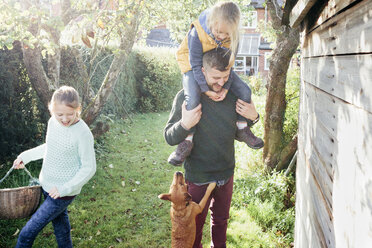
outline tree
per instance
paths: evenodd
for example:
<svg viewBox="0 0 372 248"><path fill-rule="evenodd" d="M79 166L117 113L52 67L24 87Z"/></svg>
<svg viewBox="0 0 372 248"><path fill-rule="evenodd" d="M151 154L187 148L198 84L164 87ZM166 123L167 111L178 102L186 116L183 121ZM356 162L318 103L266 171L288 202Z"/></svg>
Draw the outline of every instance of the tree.
<svg viewBox="0 0 372 248"><path fill-rule="evenodd" d="M20 1L4 0L0 5L0 47L6 46L11 49L14 41L18 40L22 42L23 60L33 87L44 106L46 108L53 92L59 85L61 50L61 37L63 32L68 31L72 32L71 39L74 44L80 39L90 50L91 63L96 58L97 52L110 42L116 47L114 58L98 92L93 97L89 96L89 82L94 71L90 66L86 67L82 59L81 50L75 49L76 60L83 76L83 103L87 102L82 117L89 126L94 122L115 86L116 82L136 39L142 17L142 12L146 7L143 0L118 0L100 1L91 0L79 1L62 0L58 1L38 1L34 0Z"/></svg>
<svg viewBox="0 0 372 248"><path fill-rule="evenodd" d="M293 156L297 148L297 134L293 137L290 143L285 146L282 144L284 132L283 131L284 116L286 108L285 93L287 73L291 59L299 45L299 28L291 28L289 24L289 17L291 12L298 0L287 0L283 9L276 0L267 0L267 7L269 11L272 22L272 26L275 32L275 44L270 61L266 101L264 126L265 125L264 141L265 143L263 155L264 162L267 168L280 170L285 168L288 164Z"/></svg>

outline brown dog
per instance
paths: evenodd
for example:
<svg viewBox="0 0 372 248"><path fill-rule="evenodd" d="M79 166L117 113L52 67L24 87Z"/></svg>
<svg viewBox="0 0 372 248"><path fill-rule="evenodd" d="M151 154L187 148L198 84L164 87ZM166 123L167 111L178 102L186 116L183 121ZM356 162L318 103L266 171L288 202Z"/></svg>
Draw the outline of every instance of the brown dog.
<svg viewBox="0 0 372 248"><path fill-rule="evenodd" d="M195 240L196 230L196 224L195 217L202 212L209 197L216 185L216 183L211 183L208 187L204 196L199 204L196 203L191 200L191 196L188 192L184 177L182 172L175 172L171 186L168 194L160 194L158 197L163 200L168 200L172 202L170 214L172 223L171 248L187 248L192 247Z"/></svg>

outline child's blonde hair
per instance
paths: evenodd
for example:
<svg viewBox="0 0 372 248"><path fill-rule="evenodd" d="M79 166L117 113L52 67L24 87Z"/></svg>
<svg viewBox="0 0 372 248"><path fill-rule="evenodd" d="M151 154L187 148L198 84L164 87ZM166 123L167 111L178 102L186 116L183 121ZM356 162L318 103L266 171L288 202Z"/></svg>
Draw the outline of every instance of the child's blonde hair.
<svg viewBox="0 0 372 248"><path fill-rule="evenodd" d="M217 25L222 21L227 23L229 27L231 27L229 34L230 40L230 47L231 53L230 62L230 66L232 66L235 60L235 55L238 49L239 37L240 13L238 5L233 2L219 2L213 6L209 15L207 22L208 27L210 30Z"/></svg>
<svg viewBox="0 0 372 248"><path fill-rule="evenodd" d="M72 87L68 86L62 86L54 92L52 96L51 100L49 104L49 110L52 111L53 107L56 103L63 104L74 109L78 111L78 117L80 114L80 108L81 106L79 100L79 95L77 91Z"/></svg>

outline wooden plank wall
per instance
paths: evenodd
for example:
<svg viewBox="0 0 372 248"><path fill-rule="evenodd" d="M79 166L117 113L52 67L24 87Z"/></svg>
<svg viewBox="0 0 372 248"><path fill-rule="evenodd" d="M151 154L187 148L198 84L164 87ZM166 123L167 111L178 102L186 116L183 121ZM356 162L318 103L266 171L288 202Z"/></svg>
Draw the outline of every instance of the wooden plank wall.
<svg viewBox="0 0 372 248"><path fill-rule="evenodd" d="M301 95L299 121L299 139L296 178L297 187L295 237L295 247L300 248L332 247L351 248L372 248L372 1L331 0L312 27L303 32L301 72Z"/></svg>

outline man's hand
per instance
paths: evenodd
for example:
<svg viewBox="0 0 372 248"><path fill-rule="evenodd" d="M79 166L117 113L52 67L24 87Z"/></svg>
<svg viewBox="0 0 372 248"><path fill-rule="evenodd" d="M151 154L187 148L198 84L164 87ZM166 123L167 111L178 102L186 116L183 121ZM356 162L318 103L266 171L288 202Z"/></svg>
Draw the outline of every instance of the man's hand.
<svg viewBox="0 0 372 248"><path fill-rule="evenodd" d="M60 197L60 195L57 188L55 187L54 187L50 190L49 195L50 197L54 199L56 199Z"/></svg>
<svg viewBox="0 0 372 248"><path fill-rule="evenodd" d="M201 104L200 104L195 108L191 110L186 110L186 108L185 101L182 105L182 115L181 124L184 128L188 130L190 129L198 123L201 117L202 113L201 108Z"/></svg>
<svg viewBox="0 0 372 248"><path fill-rule="evenodd" d="M240 99L238 99L238 101L236 103L236 112L242 116L248 119L253 121L254 119L255 121L258 116L258 114L257 112L254 104L252 100L251 103L249 103L245 102Z"/></svg>
<svg viewBox="0 0 372 248"><path fill-rule="evenodd" d="M23 169L25 167L23 162L22 159L18 158L13 162L13 167L16 169Z"/></svg>
<svg viewBox="0 0 372 248"><path fill-rule="evenodd" d="M228 90L224 88L222 88L222 90L218 93L215 92L210 90L211 91L206 91L205 93L211 100L216 101L220 101L224 100L225 96L226 97Z"/></svg>

